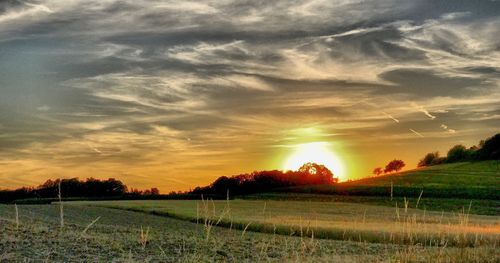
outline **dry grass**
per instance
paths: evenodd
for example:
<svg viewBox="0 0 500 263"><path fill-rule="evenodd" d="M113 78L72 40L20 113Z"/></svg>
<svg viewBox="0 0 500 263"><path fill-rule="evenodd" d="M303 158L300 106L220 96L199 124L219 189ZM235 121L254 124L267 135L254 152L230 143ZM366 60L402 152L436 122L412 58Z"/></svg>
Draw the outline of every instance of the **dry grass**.
<svg viewBox="0 0 500 263"><path fill-rule="evenodd" d="M231 230L213 226L212 233L207 240L203 224L194 224L189 222L140 213L105 208L65 206L66 225L63 231L59 230L59 206L55 205L20 206L20 219L22 223L17 232L13 221L14 213L12 207L0 205L0 262L100 262L206 262L223 261L250 262L273 261L317 262L329 257L361 258L366 262L383 260L385 251L390 251L392 256L397 251L396 247L383 245L333 241L327 240L318 241L314 238L271 235L247 232L243 236L241 231ZM96 215L102 216L91 228L86 228ZM87 229L86 235L80 234Z"/></svg>
<svg viewBox="0 0 500 263"><path fill-rule="evenodd" d="M500 227L498 217L471 215L468 208L458 213L433 212L410 208L410 201L405 201L404 210L377 206L342 203L312 202L280 201L217 201L209 200L195 201L179 201L133 201L79 202L78 204L94 205L145 212L175 217L199 223L201 213L208 237L211 228L215 225L239 229L299 236L304 235L311 236L313 230L318 238L376 242L437 245L447 244L452 245L473 245L492 244L497 245L499 241Z"/></svg>
<svg viewBox="0 0 500 263"><path fill-rule="evenodd" d="M149 232L150 232L150 228L148 226L146 230L145 231L141 225L140 229L140 233L138 241L140 245L141 245L143 250L144 250L150 239Z"/></svg>

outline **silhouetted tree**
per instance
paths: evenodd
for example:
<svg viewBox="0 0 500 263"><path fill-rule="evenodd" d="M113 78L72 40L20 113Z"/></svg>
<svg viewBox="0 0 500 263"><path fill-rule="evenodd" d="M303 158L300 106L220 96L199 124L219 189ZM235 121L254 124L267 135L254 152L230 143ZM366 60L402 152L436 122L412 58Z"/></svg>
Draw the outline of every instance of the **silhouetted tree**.
<svg viewBox="0 0 500 263"><path fill-rule="evenodd" d="M478 158L482 160L500 160L500 133L499 133L485 140L480 143L480 148L478 151Z"/></svg>
<svg viewBox="0 0 500 263"><path fill-rule="evenodd" d="M442 162L441 158L439 157L439 153L437 152L433 152L426 154L426 156L422 159L419 162L417 166L418 167L422 167L434 165Z"/></svg>
<svg viewBox="0 0 500 263"><path fill-rule="evenodd" d="M256 171L250 174L242 174L230 177L224 176L217 178L211 185L204 187L197 187L189 193L194 194L210 194L224 196L229 191L230 195L238 195L269 191L275 189L284 187L304 185L323 184L333 184L338 182L338 178L335 178L330 170L323 165L319 165L314 163L306 163L297 171L289 171L285 172L277 170L267 171Z"/></svg>
<svg viewBox="0 0 500 263"><path fill-rule="evenodd" d="M418 165L419 167L424 166L434 165L444 163L451 163L468 161L487 160L500 160L500 134L497 134L485 140L481 140L477 146L471 146L469 149L462 145L456 145L449 150L446 157L439 157L437 152L428 154L420 161Z"/></svg>
<svg viewBox="0 0 500 263"><path fill-rule="evenodd" d="M158 188L154 187L155 188L151 188L150 193L151 191L151 195L159 195L160 193L160 192Z"/></svg>
<svg viewBox="0 0 500 263"><path fill-rule="evenodd" d="M395 160L390 161L386 166L384 170L384 173L397 172L401 170L405 165L405 163L401 160L393 159Z"/></svg>
<svg viewBox="0 0 500 263"><path fill-rule="evenodd" d="M36 188L22 188L14 190L4 190L0 191L0 201L7 202L19 199L34 198L57 198L59 182L61 185L61 190L63 197L115 197L122 196L127 193L127 186L120 181L113 178L110 178L106 180L102 180L91 178L86 179L86 181L81 181L77 178L72 178L68 179L64 179L48 180Z"/></svg>
<svg viewBox="0 0 500 263"><path fill-rule="evenodd" d="M446 163L447 158L445 157L437 157L439 158L435 158L432 162L431 165L437 165Z"/></svg>
<svg viewBox="0 0 500 263"><path fill-rule="evenodd" d="M469 160L470 154L466 147L462 145L456 145L453 147L448 151L447 158L446 162L451 163Z"/></svg>
<svg viewBox="0 0 500 263"><path fill-rule="evenodd" d="M306 163L300 167L298 171L316 177L318 181L318 184L329 184L338 182L338 178L334 178L333 174L328 168L323 165L318 164L314 163Z"/></svg>
<svg viewBox="0 0 500 263"><path fill-rule="evenodd" d="M374 175L379 176L383 173L383 169L380 167L378 167L374 169L373 172Z"/></svg>

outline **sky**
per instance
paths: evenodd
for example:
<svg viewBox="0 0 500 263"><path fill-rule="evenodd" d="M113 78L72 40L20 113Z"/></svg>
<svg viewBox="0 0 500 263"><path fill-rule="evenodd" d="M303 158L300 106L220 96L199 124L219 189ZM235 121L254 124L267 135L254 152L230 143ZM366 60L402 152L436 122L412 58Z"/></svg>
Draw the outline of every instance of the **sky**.
<svg viewBox="0 0 500 263"><path fill-rule="evenodd" d="M27 185L36 186L50 178L116 178L133 187L143 188L158 187L162 192L185 190L209 183L218 177L267 169L284 169L284 165L302 145L318 145L335 157L341 179L355 179L370 175L374 167L382 166L395 157L404 160L410 170L428 152L439 150L443 154L456 143L470 146L498 132L500 126L500 1L378 0L374 1L344 0L281 1L237 0L196 1L94 0L0 0L0 188L13 188Z"/></svg>

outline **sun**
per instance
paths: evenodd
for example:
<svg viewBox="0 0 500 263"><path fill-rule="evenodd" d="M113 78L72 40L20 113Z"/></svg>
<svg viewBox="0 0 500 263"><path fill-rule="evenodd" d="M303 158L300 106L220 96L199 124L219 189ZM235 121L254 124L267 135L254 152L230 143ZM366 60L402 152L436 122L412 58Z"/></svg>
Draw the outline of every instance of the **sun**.
<svg viewBox="0 0 500 263"><path fill-rule="evenodd" d="M305 163L311 162L324 165L333 172L334 176L340 178L338 179L342 181L346 180L344 172L343 164L340 158L328 147L330 143L324 142L314 142L310 143L300 144L293 146L294 150L285 162L283 166L283 170L297 170Z"/></svg>

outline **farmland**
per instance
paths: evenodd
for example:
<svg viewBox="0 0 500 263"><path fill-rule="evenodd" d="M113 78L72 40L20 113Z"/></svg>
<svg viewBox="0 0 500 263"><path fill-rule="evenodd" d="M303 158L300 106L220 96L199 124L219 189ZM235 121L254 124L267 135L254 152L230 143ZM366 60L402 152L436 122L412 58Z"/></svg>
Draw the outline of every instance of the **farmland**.
<svg viewBox="0 0 500 263"><path fill-rule="evenodd" d="M195 200L127 200L105 201L63 201L63 220L61 222L60 203L16 206L11 204L0 205L0 262L36 261L65 262L113 261L118 262L200 262L226 261L237 262L283 261L308 262L499 262L500 226L497 194L499 177L495 162L480 162L443 165L386 176L341 183L335 186L310 186L290 188L275 192L233 197L226 200L199 199Z"/></svg>
<svg viewBox="0 0 500 263"><path fill-rule="evenodd" d="M321 186L295 187L283 189L284 192L302 192L332 194L375 196L390 196L392 187L393 196L403 197L418 196L422 189L427 197L440 198L450 198L483 199L496 200L500 199L500 187L498 183L500 180L500 163L497 161L481 161L483 162L461 163L447 164L405 171L404 172L340 183L334 186Z"/></svg>
<svg viewBox="0 0 500 263"><path fill-rule="evenodd" d="M197 224L183 220L146 213L77 204L64 206L65 224L62 230L59 225L59 205L27 205L19 206L19 226L15 221L15 210L13 205L0 205L0 261L5 262L95 262L99 261L132 262L183 262L246 261L250 262L263 261L328 262L429 262L498 262L498 248L491 245L483 245L475 247L463 246L458 247L416 244L359 242L330 240L304 236L294 236L257 233L213 226L208 235L206 224L201 222ZM481 222L482 218L476 218L474 222Z"/></svg>
<svg viewBox="0 0 500 263"><path fill-rule="evenodd" d="M500 214L500 161L483 161L481 162L447 164L405 171L404 172L341 183L334 186L323 185L294 187L281 189L272 193L257 194L243 197L249 199L300 200L333 201L364 203L389 206L393 207L397 205L401 207L405 199L414 204L420 197L420 207L428 210L458 212L464 207L468 207L472 200L471 212L476 214L495 215Z"/></svg>
<svg viewBox="0 0 500 263"><path fill-rule="evenodd" d="M162 200L160 201L113 201L91 202L76 202L80 205L88 205L144 212L148 213L173 217L199 223L208 221L216 225L249 230L289 235L314 236L321 238L378 242L396 242L411 243L426 242L429 244L443 242L456 244L462 242L469 244L476 243L497 244L500 233L500 225L497 217L450 213L433 212L412 208L403 209L369 205L335 202L289 201L237 200L227 201Z"/></svg>

